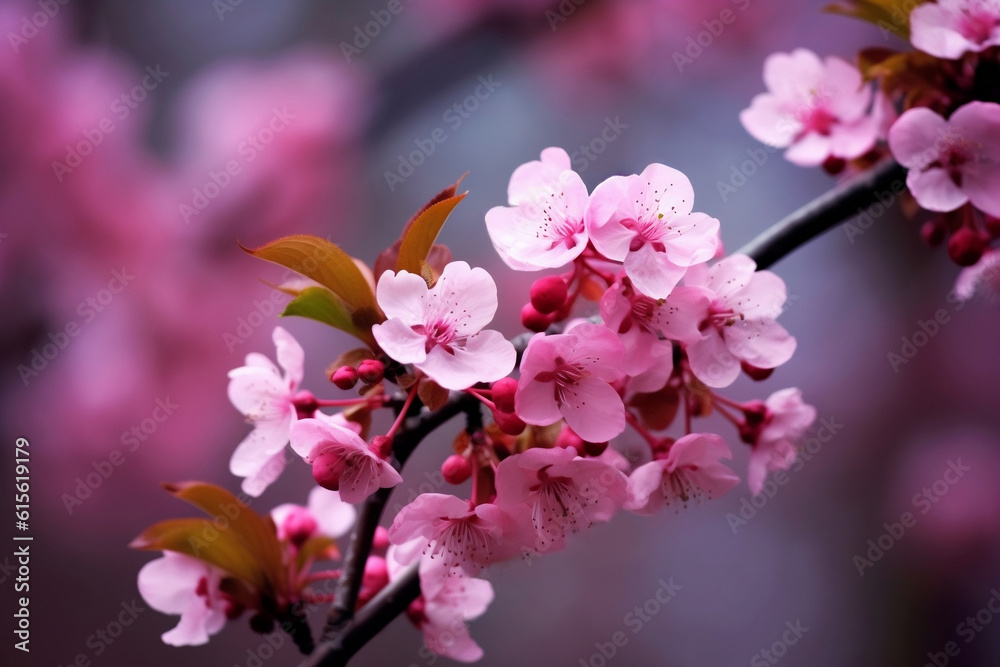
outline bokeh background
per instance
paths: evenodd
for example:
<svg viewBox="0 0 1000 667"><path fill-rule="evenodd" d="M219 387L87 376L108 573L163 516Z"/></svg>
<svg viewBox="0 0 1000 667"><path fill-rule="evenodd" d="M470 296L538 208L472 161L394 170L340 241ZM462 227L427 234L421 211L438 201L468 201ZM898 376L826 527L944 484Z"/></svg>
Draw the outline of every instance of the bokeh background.
<svg viewBox="0 0 1000 667"><path fill-rule="evenodd" d="M148 523L187 512L158 488L163 480L203 479L239 490L226 462L248 427L226 401L226 372L254 350L271 354L270 332L278 320L270 286L284 275L238 250L296 231L321 234L368 262L397 236L401 224L429 197L464 173L469 194L442 233L457 257L491 269L501 285L500 329L513 336L532 276L508 272L492 251L482 218L489 207L504 203L509 173L550 145L566 147L588 186L657 160L685 171L696 187L696 208L719 218L730 250L835 184L823 172L796 168L770 152L762 165L745 165L760 146L739 127L738 113L763 86L759 72L767 53L803 46L848 58L862 45L894 45L877 28L821 12L822 0L402 0L385 26L387 1L265 3L258 0L70 0L65 3L0 1L0 439L4 449L2 497L12 504L13 448L17 436L31 441L31 654L12 650L13 520L5 520L0 554L5 664L70 665L82 654L92 665L260 665L263 640L238 621L199 648L168 648L158 638L177 621L148 609L109 644L97 637L138 594L134 575L151 556L125 547ZM811 442L811 455L751 506L745 485L718 501L649 519L624 514L577 537L567 551L493 569L497 599L471 632L487 653L481 665L760 665L791 623L808 629L794 645L777 648L772 659L795 665L923 665L956 641L955 665L1000 665L1000 622L986 606L1000 587L1000 410L998 404L1000 295L984 292L965 305L949 297L957 271L941 250L927 249L897 203L850 234L837 228L775 265L791 295L783 323L800 340L796 357L761 386L741 381L728 394L745 400L797 385L836 433ZM402 618L357 656L356 665L426 665L419 633ZM350 341L310 321L282 321L307 348L307 388L324 394L323 369ZM306 465L295 465L253 506L261 512L282 502L304 503L312 481ZM451 443L447 430L416 453L396 502L431 477ZM857 564L905 510L918 518L871 567ZM888 361L942 309L946 319L905 364ZM79 486L117 450L124 459L95 489ZM264 665L296 665L296 650L287 642ZM439 127L446 138L428 155L409 158ZM719 423L742 471L747 458L734 433ZM682 587L667 605L648 604L669 581ZM620 630L629 638L610 660L599 651ZM954 485L941 481L951 464L968 468ZM176 406L161 424L152 419L158 401ZM636 633L634 608L650 611ZM936 502L914 501L927 488ZM218 176L235 160L237 175Z"/></svg>

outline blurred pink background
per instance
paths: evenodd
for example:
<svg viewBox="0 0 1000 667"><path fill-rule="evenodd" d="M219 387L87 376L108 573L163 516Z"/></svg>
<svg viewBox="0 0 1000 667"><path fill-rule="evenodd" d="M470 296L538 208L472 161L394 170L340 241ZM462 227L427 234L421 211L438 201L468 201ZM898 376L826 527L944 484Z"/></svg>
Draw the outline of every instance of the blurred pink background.
<svg viewBox="0 0 1000 667"><path fill-rule="evenodd" d="M719 218L730 251L835 184L820 171L796 168L774 153L743 182L733 176L757 145L736 117L762 87L761 63L770 52L803 46L850 59L862 45L901 47L868 25L819 12L824 1L702 0L546 1L403 0L396 15L382 2L193 2L0 2L0 359L0 442L4 443L2 497L12 498L14 440L23 436L31 442L31 654L3 645L4 664L70 665L82 653L93 665L259 664L263 639L237 621L203 647L175 649L158 639L176 620L147 609L110 644L97 637L138 594L134 576L151 556L125 547L149 523L188 512L157 487L162 480L203 479L239 490L226 463L248 428L226 399L226 375L250 350L272 354L270 335L284 302L266 285L287 275L239 251L288 233L319 233L370 263L420 204L466 171L469 194L442 233L457 258L491 269L502 289L498 328L513 337L532 276L508 272L493 252L482 220L486 209L505 202L509 173L548 145L565 147L588 186L658 160L688 173L697 194L696 208ZM497 599L471 631L487 654L480 664L759 665L790 624L809 628L782 658L787 665L921 665L956 640L952 665L1000 665L1000 619L967 637L958 626L984 609L1000 584L1000 411L998 403L1000 296L985 293L963 305L948 297L958 270L942 252L926 248L897 206L856 237L837 228L776 265L791 298L782 322L800 341L796 357L763 385L737 384L729 395L743 400L798 385L834 435L807 443L808 458L752 503L745 484L716 502L649 519L625 514L578 537L566 552L493 568ZM356 665L429 665L417 631L400 619L355 658ZM306 348L307 388L324 393L323 370L350 342L316 322L282 320ZM432 475L452 440L447 428L415 453L390 508ZM282 502L304 503L312 481L306 465L295 465L253 506L261 513ZM905 365L887 361L941 308L950 316ZM4 610L13 599L11 522L0 558ZM651 605L662 579L682 586L668 605ZM265 664L296 665L298 653L287 641ZM906 510L918 519L900 538L883 536ZM91 488L87 484L117 450L125 460ZM609 659L600 650L621 629L630 640ZM403 167L438 127L446 140ZM955 465L964 469L957 482L934 485ZM645 605L648 616L637 632L631 611Z"/></svg>

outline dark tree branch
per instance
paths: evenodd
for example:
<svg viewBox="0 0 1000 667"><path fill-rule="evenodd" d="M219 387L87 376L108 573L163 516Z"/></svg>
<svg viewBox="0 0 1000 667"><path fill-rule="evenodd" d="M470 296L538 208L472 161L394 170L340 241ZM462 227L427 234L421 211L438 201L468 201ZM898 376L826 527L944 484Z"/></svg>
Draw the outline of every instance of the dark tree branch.
<svg viewBox="0 0 1000 667"><path fill-rule="evenodd" d="M806 242L855 215L859 208L864 208L878 201L878 196L888 193L893 197L905 186L905 169L890 158L868 170L852 178L791 214L762 233L737 252L755 259L758 269L766 269Z"/></svg>
<svg viewBox="0 0 1000 667"><path fill-rule="evenodd" d="M303 667L326 667L343 664L377 632L420 594L415 569L406 576L412 575L412 581L397 580L398 590L414 594L403 601L407 596L402 594L393 600L402 605L392 616L370 634L362 628L372 628L373 621L354 621L354 611L362 583L365 565L370 554L374 534L393 489L384 487L368 498L363 504L345 555L343 576L339 579L335 594L335 601L330 610L318 647L310 658L303 663ZM480 404L476 398L466 393L455 393L439 410L421 415L412 427L404 429L394 438L393 451L400 470L423 438L460 413L478 412ZM368 618L378 613L373 606L385 599L381 593L363 608L363 617Z"/></svg>

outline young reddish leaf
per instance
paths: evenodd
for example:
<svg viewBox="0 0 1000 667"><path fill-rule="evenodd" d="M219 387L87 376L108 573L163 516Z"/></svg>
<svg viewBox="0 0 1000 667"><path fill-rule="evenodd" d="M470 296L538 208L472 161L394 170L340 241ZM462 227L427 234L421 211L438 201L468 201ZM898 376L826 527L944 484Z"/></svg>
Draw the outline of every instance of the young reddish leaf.
<svg viewBox="0 0 1000 667"><path fill-rule="evenodd" d="M417 394L421 401L432 411L440 409L448 400L450 392L425 376L419 382L417 390Z"/></svg>
<svg viewBox="0 0 1000 667"><path fill-rule="evenodd" d="M310 235L293 235L280 238L254 249L239 245L246 252L254 256L289 268L325 286L338 296L354 311L368 312L378 314L378 309L370 282L354 260L336 245L322 238Z"/></svg>
<svg viewBox="0 0 1000 667"><path fill-rule="evenodd" d="M431 205L418 216L404 233L401 239L399 254L396 264L396 271L405 270L419 275L421 271L421 262L426 260L443 225L455 207L467 194L463 193Z"/></svg>
<svg viewBox="0 0 1000 667"><path fill-rule="evenodd" d="M183 518L160 521L144 531L128 545L134 549L158 551L171 551L188 555L215 566L244 581L258 591L273 591L267 571L248 549L243 541L229 526L218 527L212 520L201 518Z"/></svg>
<svg viewBox="0 0 1000 667"><path fill-rule="evenodd" d="M636 409L642 425L649 430L658 431L664 430L670 426L678 411L680 397L678 390L668 384L658 391L649 393L637 394L630 399L628 405Z"/></svg>
<svg viewBox="0 0 1000 667"><path fill-rule="evenodd" d="M872 23L884 31L888 30L904 40L909 41L909 11L926 0L844 0L839 3L835 3L824 7L824 11L831 13L852 17Z"/></svg>
<svg viewBox="0 0 1000 667"><path fill-rule="evenodd" d="M584 276L580 288L580 295L586 299L591 301L600 302L603 295L606 290L604 286L596 280L589 276Z"/></svg>
<svg viewBox="0 0 1000 667"><path fill-rule="evenodd" d="M340 553L336 543L333 539L320 535L312 537L305 541L299 549L297 555L297 568L301 570L309 563L316 560L336 560L340 558Z"/></svg>
<svg viewBox="0 0 1000 667"><path fill-rule="evenodd" d="M417 219L430 207L440 202L455 197L458 188L467 174L463 174L455 183L447 187L436 195L426 204L419 209L406 223L399 238L388 248L380 253L374 262L374 277L376 281L384 272L389 270L396 271L402 239L407 234ZM434 262L429 260L433 267Z"/></svg>
<svg viewBox="0 0 1000 667"><path fill-rule="evenodd" d="M274 525L269 517L265 518L257 514L232 494L218 486L201 482L185 482L174 484L165 484L164 488L173 495L194 505L213 517L215 523L222 526L219 531L231 531L245 546L247 552L267 573L270 580L276 584L285 580L282 563L282 553Z"/></svg>

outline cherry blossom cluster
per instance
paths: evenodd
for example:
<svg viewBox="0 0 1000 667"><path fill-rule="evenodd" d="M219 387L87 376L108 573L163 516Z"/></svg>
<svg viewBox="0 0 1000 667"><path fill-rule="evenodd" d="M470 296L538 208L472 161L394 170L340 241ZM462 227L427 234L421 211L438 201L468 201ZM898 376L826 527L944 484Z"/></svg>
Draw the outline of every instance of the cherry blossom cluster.
<svg viewBox="0 0 1000 667"><path fill-rule="evenodd" d="M784 282L743 254L724 256L718 220L694 209L694 188L683 172L655 163L636 175L610 177L589 192L564 150L550 147L511 174L508 205L493 207L485 216L487 230L500 257L513 270L547 272L533 284L520 317L529 334L510 340L489 326L499 307L496 281L486 270L453 260L444 245L429 249L418 273L399 268L408 238L387 250L359 285L368 286L378 308L339 323L367 345L341 354L326 370L332 385L350 397L321 399L303 388L304 349L280 326L273 331L277 363L256 352L230 373L229 398L253 428L233 453L230 466L248 497L258 497L281 473L290 457L308 463L317 486L308 509L283 506L271 513L293 580L279 606L323 599L302 589L318 577L338 579L339 572L312 574L294 549L318 531L335 538L347 528L333 509L315 507L318 497L350 507L402 482L396 448L414 422L458 397L466 397L475 409L442 456L442 474L454 493L422 493L396 514L366 562L359 607L411 567L418 571L421 595L407 610L431 651L466 662L483 656L464 623L482 614L494 596L492 586L480 576L485 567L517 558L532 558L567 547L572 535L625 511L646 515L721 496L739 484L726 438L694 422L716 414L731 424L736 438L749 446L748 486L758 494L769 471L791 467L797 442L817 416L795 387L774 392L767 400L734 401L719 394L742 374L762 381L793 355L797 341L776 321L787 299ZM180 626L163 638L169 643L200 643L243 607L227 593L224 570L170 551L140 573L141 590L155 608L182 616ZM393 413L391 426L380 430L372 417L381 410ZM448 197L439 196L424 210L428 215Z"/></svg>
<svg viewBox="0 0 1000 667"><path fill-rule="evenodd" d="M830 173L865 170L888 153L907 170L906 186L916 205L908 208L924 220L920 235L929 246L946 242L949 258L966 269L959 285L968 285L994 277L997 251L992 245L1000 236L1000 3L991 0L942 0L894 5L889 12L881 3L851 0L833 10L865 19L909 42L913 50L898 51L880 47L861 50L855 65L832 55L824 59L805 49L773 54L764 63L764 80L769 92L758 94L740 116L745 129L761 142L786 149L785 158L800 166L822 166Z"/></svg>

